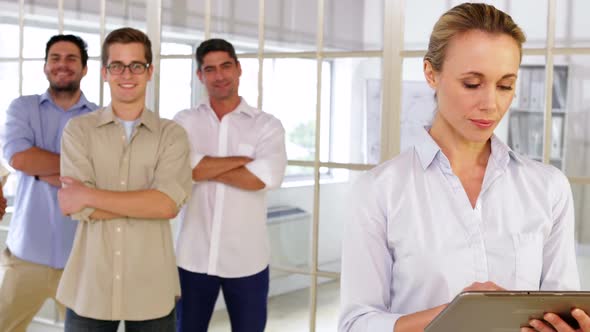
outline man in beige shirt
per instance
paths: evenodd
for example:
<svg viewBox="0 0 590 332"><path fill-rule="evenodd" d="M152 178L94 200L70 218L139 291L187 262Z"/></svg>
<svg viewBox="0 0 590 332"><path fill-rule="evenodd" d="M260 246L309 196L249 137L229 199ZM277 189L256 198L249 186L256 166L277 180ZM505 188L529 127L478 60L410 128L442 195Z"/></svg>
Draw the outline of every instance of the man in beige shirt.
<svg viewBox="0 0 590 332"><path fill-rule="evenodd" d="M189 195L192 186L188 141L184 129L169 120L159 118L145 107L146 86L153 72L150 40L143 32L130 28L121 28L110 33L105 40L102 50L102 75L109 84L112 102L109 106L91 114L74 119L67 124L62 139L61 170L63 187L58 194L61 211L80 221L72 250L58 289L58 299L68 307L65 325L67 331L116 331L120 320L125 320L128 330L157 331L175 331L174 305L180 291L169 220L174 217Z"/></svg>

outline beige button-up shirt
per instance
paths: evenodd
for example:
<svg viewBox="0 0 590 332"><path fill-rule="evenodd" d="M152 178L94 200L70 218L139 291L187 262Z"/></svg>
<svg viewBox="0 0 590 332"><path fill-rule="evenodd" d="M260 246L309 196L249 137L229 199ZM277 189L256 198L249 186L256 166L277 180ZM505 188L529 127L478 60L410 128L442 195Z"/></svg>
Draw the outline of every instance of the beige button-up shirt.
<svg viewBox="0 0 590 332"><path fill-rule="evenodd" d="M175 304L175 297L181 295L169 220L124 218L108 220L90 220L93 208L86 208L71 217L79 222L72 251L62 276L57 295L58 300L81 316L104 320L144 320L162 317L170 313ZM189 196L192 184L188 141L184 129L170 120L160 119L153 112L145 110L134 128L128 143L124 127L116 117L110 106L71 120L64 129L61 145L61 175L78 179L88 186L111 191L129 191L149 189L159 190L170 197L180 207Z"/></svg>

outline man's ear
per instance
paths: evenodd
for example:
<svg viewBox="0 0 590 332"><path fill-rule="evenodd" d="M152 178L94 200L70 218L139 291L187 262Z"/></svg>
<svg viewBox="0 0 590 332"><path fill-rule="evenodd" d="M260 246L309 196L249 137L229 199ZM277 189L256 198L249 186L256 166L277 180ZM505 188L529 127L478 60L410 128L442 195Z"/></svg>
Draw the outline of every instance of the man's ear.
<svg viewBox="0 0 590 332"><path fill-rule="evenodd" d="M202 77L202 72L200 68L196 70L196 74L199 79L199 81L202 83L203 82Z"/></svg>
<svg viewBox="0 0 590 332"><path fill-rule="evenodd" d="M427 60L424 60L424 70L423 68L425 78L429 86L435 90L437 89L438 84L438 80L437 73L432 66L431 62Z"/></svg>
<svg viewBox="0 0 590 332"><path fill-rule="evenodd" d="M102 66L101 69L101 74L103 81L107 81L107 70L105 66Z"/></svg>

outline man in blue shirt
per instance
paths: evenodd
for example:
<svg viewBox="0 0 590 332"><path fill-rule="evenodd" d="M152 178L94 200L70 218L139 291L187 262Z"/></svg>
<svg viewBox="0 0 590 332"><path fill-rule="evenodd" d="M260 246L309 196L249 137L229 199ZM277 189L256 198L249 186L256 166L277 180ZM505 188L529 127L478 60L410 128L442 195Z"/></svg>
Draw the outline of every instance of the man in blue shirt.
<svg viewBox="0 0 590 332"><path fill-rule="evenodd" d="M24 331L47 298L55 298L58 283L71 250L77 223L61 213L57 200L57 190L61 185L59 180L60 162L60 143L63 129L70 118L96 110L97 105L89 103L80 89L80 81L87 74L87 44L79 37L72 35L55 35L47 42L45 56L44 72L49 82L49 88L44 94L18 97L9 105L5 127L4 157L17 172L18 182L14 203L14 208L7 240L7 248L0 256L0 331Z"/></svg>

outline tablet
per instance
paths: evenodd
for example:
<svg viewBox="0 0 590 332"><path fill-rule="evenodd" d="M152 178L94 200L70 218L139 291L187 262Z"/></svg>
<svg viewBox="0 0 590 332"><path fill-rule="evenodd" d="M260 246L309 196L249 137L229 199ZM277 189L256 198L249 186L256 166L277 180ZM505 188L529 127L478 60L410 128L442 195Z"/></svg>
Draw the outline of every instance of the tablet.
<svg viewBox="0 0 590 332"><path fill-rule="evenodd" d="M462 292L426 327L425 332L471 332L475 331L488 332L520 332L520 327L527 326L531 318L542 319L543 313L552 312L558 314L573 327L577 329L577 321L570 315L571 309L576 307L590 313L590 292L565 292L527 291L495 291L473 292Z"/></svg>

